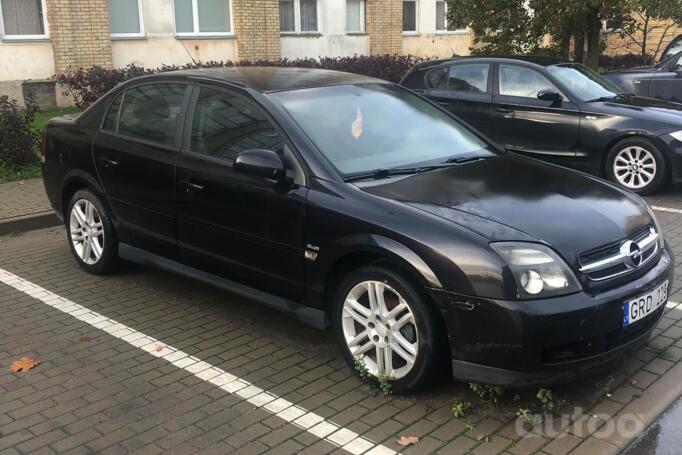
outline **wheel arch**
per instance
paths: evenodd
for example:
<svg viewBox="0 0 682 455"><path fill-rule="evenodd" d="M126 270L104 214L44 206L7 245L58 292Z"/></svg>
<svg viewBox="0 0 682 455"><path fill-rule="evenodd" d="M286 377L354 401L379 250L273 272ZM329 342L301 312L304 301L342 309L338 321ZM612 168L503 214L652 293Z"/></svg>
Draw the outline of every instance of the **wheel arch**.
<svg viewBox="0 0 682 455"><path fill-rule="evenodd" d="M65 176L62 186L60 197L61 211L65 219L67 219L68 204L70 200L76 192L82 189L87 188L91 189L98 193L102 198L104 203L108 205L108 202L104 196L104 192L97 180L87 173L79 170L74 170Z"/></svg>
<svg viewBox="0 0 682 455"><path fill-rule="evenodd" d="M442 288L442 285L434 272L419 255L403 244L395 240L379 235L368 234L351 236L340 242L340 250L344 252L332 260L324 276L324 286L323 299L328 310L328 302L332 302L339 287L345 276L353 270L363 266L383 264L406 274L409 279L424 288Z"/></svg>
<svg viewBox="0 0 682 455"><path fill-rule="evenodd" d="M636 132L630 132L619 135L611 139L606 145L601 157L600 176L607 178L607 165L608 157L615 146L620 142L630 139L634 139L645 140L653 144L660 152L660 148L655 143L655 136L651 134L641 131ZM666 154L661 151L661 154L666 163L667 173L670 174L671 164L670 158Z"/></svg>

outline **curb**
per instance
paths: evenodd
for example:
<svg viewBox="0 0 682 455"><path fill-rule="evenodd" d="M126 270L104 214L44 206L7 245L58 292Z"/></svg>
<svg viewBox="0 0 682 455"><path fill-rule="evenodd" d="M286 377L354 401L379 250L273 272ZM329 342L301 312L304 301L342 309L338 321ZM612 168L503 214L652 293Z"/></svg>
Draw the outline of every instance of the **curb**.
<svg viewBox="0 0 682 455"><path fill-rule="evenodd" d="M61 221L53 211L46 211L33 214L0 220L0 236L16 232L22 232L34 230L61 225Z"/></svg>

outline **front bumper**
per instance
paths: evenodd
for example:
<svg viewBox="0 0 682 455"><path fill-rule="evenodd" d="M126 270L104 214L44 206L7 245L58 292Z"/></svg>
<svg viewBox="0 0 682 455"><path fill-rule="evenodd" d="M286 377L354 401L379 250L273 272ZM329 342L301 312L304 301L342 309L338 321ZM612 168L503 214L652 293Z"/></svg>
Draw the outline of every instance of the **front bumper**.
<svg viewBox="0 0 682 455"><path fill-rule="evenodd" d="M507 301L477 298L440 291L431 291L438 302L447 327L452 357L453 376L460 380L521 387L544 386L568 382L615 367L646 345L652 331L664 312L663 306L646 318L623 328L623 304L625 300L646 293L667 279L672 290L674 261L667 249L663 249L657 264L644 275L622 286L595 294L583 292L561 297L528 301Z"/></svg>

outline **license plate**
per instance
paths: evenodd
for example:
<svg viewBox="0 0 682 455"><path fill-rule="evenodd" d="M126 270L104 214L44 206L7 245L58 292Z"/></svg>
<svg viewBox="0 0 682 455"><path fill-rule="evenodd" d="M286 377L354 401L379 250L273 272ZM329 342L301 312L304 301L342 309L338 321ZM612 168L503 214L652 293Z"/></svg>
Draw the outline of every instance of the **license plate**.
<svg viewBox="0 0 682 455"><path fill-rule="evenodd" d="M654 312L659 308L666 303L668 294L668 282L667 280L648 293L625 301L623 305L623 326L625 327L644 318Z"/></svg>

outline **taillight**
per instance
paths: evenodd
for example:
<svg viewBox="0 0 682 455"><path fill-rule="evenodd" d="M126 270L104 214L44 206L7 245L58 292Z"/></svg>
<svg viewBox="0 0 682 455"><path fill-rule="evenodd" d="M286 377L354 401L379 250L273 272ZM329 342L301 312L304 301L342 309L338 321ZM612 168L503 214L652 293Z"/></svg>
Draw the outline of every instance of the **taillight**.
<svg viewBox="0 0 682 455"><path fill-rule="evenodd" d="M43 129L40 134L40 150L41 160L44 164L45 161L46 147L46 133L45 129Z"/></svg>

